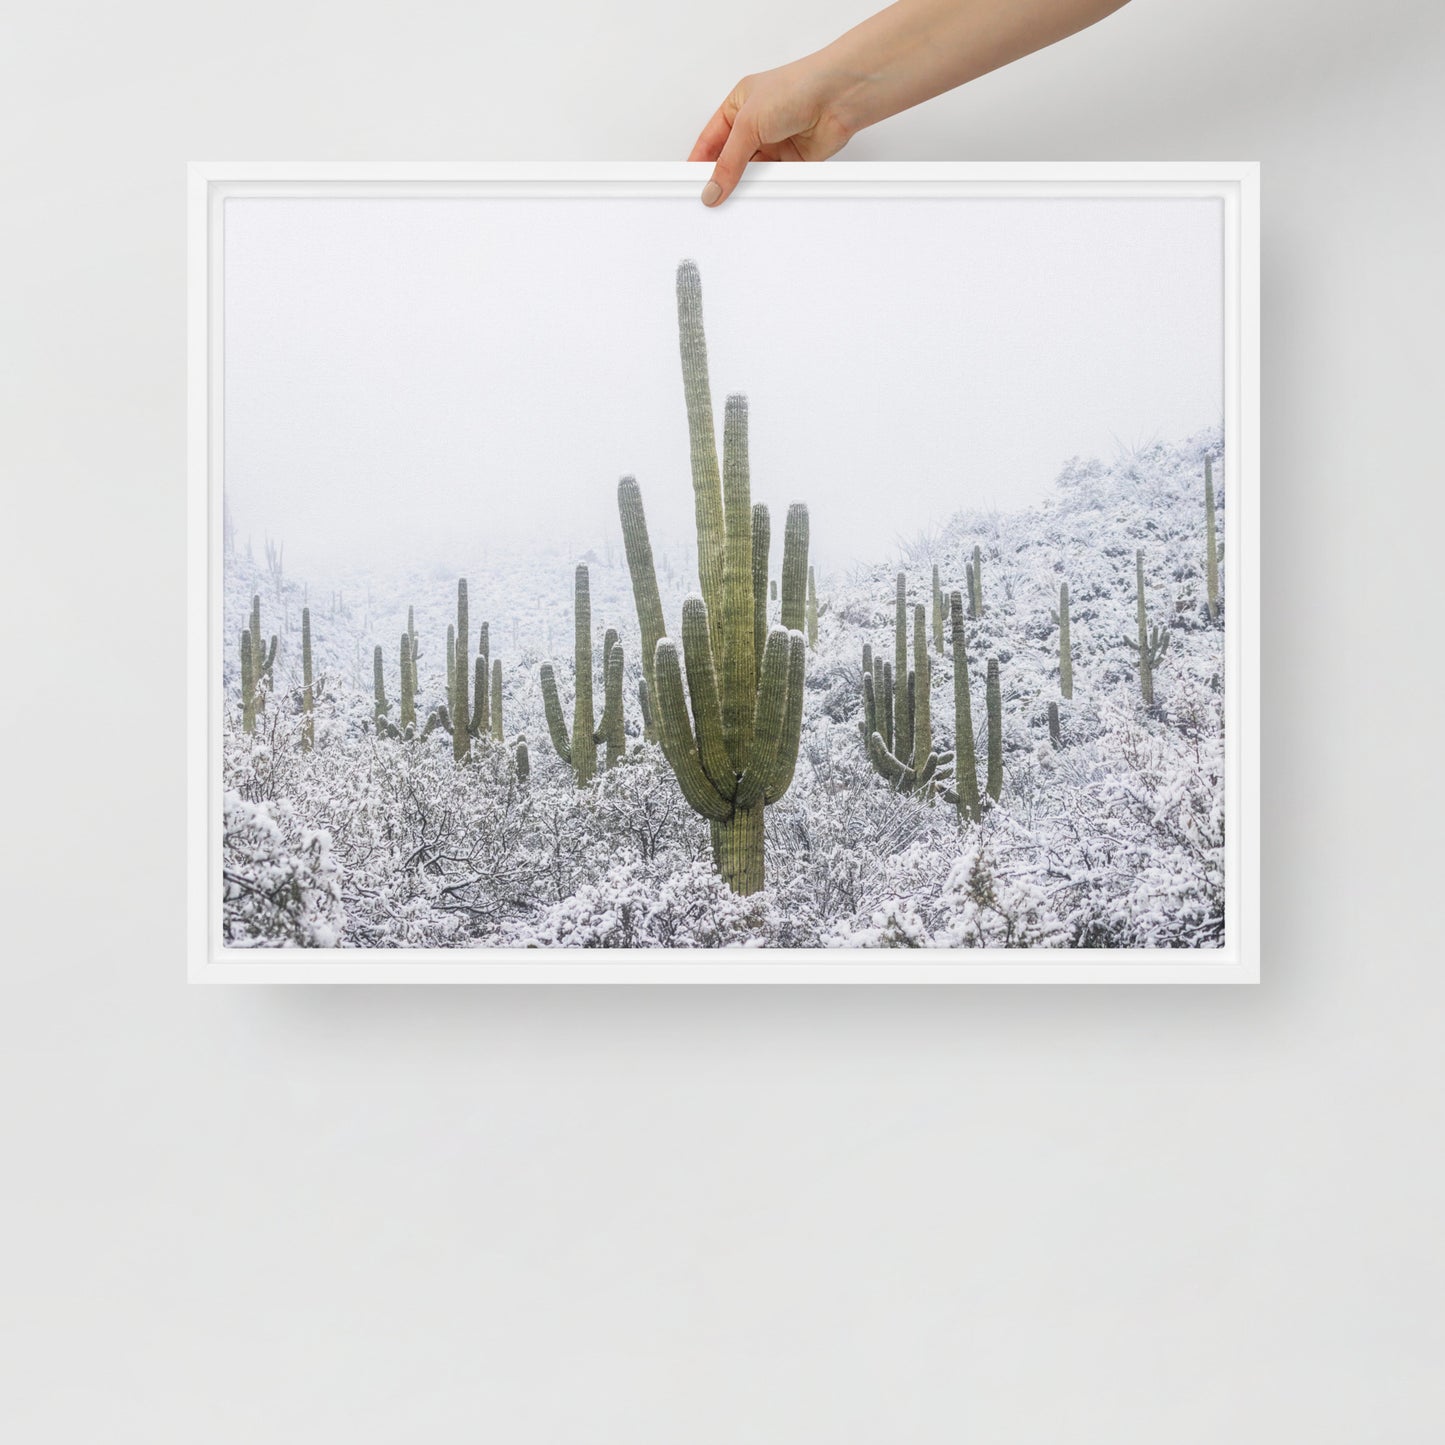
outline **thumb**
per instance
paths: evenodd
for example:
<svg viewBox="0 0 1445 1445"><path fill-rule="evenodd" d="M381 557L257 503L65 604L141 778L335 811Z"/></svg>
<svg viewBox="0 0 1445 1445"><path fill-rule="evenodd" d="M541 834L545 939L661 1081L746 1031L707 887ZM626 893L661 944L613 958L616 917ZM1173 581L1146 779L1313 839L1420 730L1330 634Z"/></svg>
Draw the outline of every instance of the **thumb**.
<svg viewBox="0 0 1445 1445"><path fill-rule="evenodd" d="M732 127L715 165L711 179L704 188L701 197L705 206L716 206L726 199L736 187L747 165L760 148L760 143L755 118L744 108L734 119Z"/></svg>

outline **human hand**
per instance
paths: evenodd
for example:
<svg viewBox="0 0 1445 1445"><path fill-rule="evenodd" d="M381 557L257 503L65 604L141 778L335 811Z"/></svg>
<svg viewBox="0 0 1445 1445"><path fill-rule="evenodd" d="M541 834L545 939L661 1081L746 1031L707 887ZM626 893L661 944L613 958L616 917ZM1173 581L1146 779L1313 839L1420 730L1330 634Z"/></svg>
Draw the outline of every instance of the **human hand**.
<svg viewBox="0 0 1445 1445"><path fill-rule="evenodd" d="M750 160L787 161L821 161L839 152L853 133L834 107L851 82L811 57L740 80L705 126L689 157L689 161L715 161L713 175L701 194L704 205L718 205L732 193Z"/></svg>
<svg viewBox="0 0 1445 1445"><path fill-rule="evenodd" d="M704 205L716 206L731 194L750 160L821 161L838 152L856 132L1074 33L1120 8L1126 0L895 0L888 8L867 19L824 48L798 61L741 80L705 126L688 159L715 162L712 176L701 194Z"/></svg>

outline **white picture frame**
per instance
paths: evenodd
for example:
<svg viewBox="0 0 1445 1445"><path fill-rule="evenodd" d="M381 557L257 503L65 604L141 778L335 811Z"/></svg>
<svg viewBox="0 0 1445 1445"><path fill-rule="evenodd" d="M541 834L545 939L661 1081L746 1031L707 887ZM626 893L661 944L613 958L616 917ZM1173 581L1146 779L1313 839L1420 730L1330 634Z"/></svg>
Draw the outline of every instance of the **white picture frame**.
<svg viewBox="0 0 1445 1445"><path fill-rule="evenodd" d="M222 519L219 505L223 427L221 296L225 200L245 196L697 196L709 167L689 164L197 163L190 166L188 213L188 599L186 736L188 781L188 978L199 983L792 984L1254 983L1259 980L1260 895L1259 810L1259 171L1256 163L838 163L817 166L754 165L730 205L752 205L760 198L865 197L879 201L930 196L1047 197L1212 197L1224 203L1224 417L1230 493L1225 519L1230 605L1226 642L1226 923L1224 947L1203 952L1111 950L905 953L871 950L670 951L666 950L228 950L222 945L220 863L221 630L219 580Z"/></svg>

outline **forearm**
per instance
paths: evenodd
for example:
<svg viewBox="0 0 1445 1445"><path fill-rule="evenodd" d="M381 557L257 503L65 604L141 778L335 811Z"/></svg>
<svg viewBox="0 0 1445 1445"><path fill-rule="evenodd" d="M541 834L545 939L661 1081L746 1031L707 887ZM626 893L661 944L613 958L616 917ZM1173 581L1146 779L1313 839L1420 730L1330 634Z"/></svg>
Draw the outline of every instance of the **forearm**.
<svg viewBox="0 0 1445 1445"><path fill-rule="evenodd" d="M817 70L832 117L849 135L1086 28L1121 7L1126 0L901 0L859 24L804 62Z"/></svg>

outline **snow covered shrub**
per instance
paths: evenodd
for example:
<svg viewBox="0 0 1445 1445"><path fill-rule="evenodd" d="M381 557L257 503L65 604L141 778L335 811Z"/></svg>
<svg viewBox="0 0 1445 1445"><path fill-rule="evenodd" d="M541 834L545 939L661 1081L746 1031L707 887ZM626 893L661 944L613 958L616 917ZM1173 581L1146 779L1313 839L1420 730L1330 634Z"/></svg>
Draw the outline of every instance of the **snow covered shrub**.
<svg viewBox="0 0 1445 1445"><path fill-rule="evenodd" d="M334 947L339 943L343 921L339 872L327 833L300 826L291 802L250 803L228 790L223 803L223 849L224 939L228 946L273 947Z"/></svg>
<svg viewBox="0 0 1445 1445"><path fill-rule="evenodd" d="M767 942L774 929L766 891L744 896L733 892L709 862L695 862L661 877L635 857L625 857L610 866L598 881L581 885L575 893L546 910L537 921L517 934L516 942L531 947L631 948L644 947L712 948L754 946Z"/></svg>

